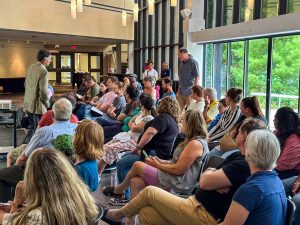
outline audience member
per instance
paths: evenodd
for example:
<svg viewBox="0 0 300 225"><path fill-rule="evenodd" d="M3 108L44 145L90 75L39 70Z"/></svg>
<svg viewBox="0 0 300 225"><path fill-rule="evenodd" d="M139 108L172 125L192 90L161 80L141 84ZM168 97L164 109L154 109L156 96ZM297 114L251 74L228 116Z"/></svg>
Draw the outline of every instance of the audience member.
<svg viewBox="0 0 300 225"><path fill-rule="evenodd" d="M24 139L24 143L28 143L33 135L36 128L41 117L47 110L49 106L48 87L48 72L46 68L51 62L51 53L47 50L42 49L38 52L37 57L38 62L30 66L27 72L25 84L24 106L27 111L29 120L29 125L28 127L29 131Z"/></svg>
<svg viewBox="0 0 300 225"><path fill-rule="evenodd" d="M174 92L173 93L172 84L173 83L171 79L167 77L166 79L165 77L162 81L162 87L164 91L164 95L163 93L162 98L169 96L176 100L176 96Z"/></svg>
<svg viewBox="0 0 300 225"><path fill-rule="evenodd" d="M82 100L87 101L93 100L92 99L99 94L100 90L99 86L96 82L94 77L90 75L86 77L85 82L86 87L88 87L88 88Z"/></svg>
<svg viewBox="0 0 300 225"><path fill-rule="evenodd" d="M156 81L158 78L158 74L156 70L154 68L153 62L150 60L148 60L147 65L147 67L143 74L142 78L143 80L147 77L153 77Z"/></svg>
<svg viewBox="0 0 300 225"><path fill-rule="evenodd" d="M218 108L219 114L212 120L214 121L211 121L208 127L208 131L209 131L218 123L226 109L227 109L227 107L226 102L224 97L223 99L219 100Z"/></svg>
<svg viewBox="0 0 300 225"><path fill-rule="evenodd" d="M227 92L225 100L228 107L225 111L217 125L214 126L209 132L209 142L213 141L218 140L224 136L228 131L236 125L240 118L241 114L240 108L239 107L239 103L241 99L242 93L242 89L234 88L230 88Z"/></svg>
<svg viewBox="0 0 300 225"><path fill-rule="evenodd" d="M140 140L138 142L136 150L134 152L126 153L117 163L117 168L118 182L121 183L124 179L134 163L134 162L145 159L143 155L141 157L138 153L142 150L145 150L147 154L152 156L155 155L164 160L168 160L172 157L172 153L173 143L178 133L179 129L177 124L180 116L180 108L178 102L170 97L166 97L160 100L157 111L158 115L155 119L147 123L144 128L144 133L140 136ZM124 198L125 202L129 199L130 193L128 188L125 192Z"/></svg>
<svg viewBox="0 0 300 225"><path fill-rule="evenodd" d="M107 82L106 81L102 81L99 86L100 92L99 90L99 94L92 99L89 103L89 104L93 106L97 106L98 104L103 102L104 95L109 92L107 85Z"/></svg>
<svg viewBox="0 0 300 225"><path fill-rule="evenodd" d="M126 88L130 85L131 85L131 83L129 77L125 76L124 75L123 82L124 83Z"/></svg>
<svg viewBox="0 0 300 225"><path fill-rule="evenodd" d="M240 109L243 116L247 118L250 117L256 118L261 120L267 124L267 122L262 111L260 107L259 100L258 102L257 96L251 96L253 97L249 97L243 98L240 104Z"/></svg>
<svg viewBox="0 0 300 225"><path fill-rule="evenodd" d="M282 107L277 110L274 120L274 125L276 130L274 132L279 140L281 151L281 153L276 165L275 170L277 171L279 178L283 179L298 175L300 171L300 121L299 114L295 112L292 108L288 107Z"/></svg>
<svg viewBox="0 0 300 225"><path fill-rule="evenodd" d="M197 85L199 82L199 69L198 62L189 55L187 50L182 48L178 50L178 57L181 63L180 64L178 73L179 77L179 88L177 94L177 98L182 111L187 107L189 106L192 100L191 96L192 92L191 90L192 86Z"/></svg>
<svg viewBox="0 0 300 225"><path fill-rule="evenodd" d="M99 179L98 181L98 176L97 159L100 159L103 153L103 148L104 136L102 127L98 124L96 122L92 121L85 120L78 125L76 129L73 141L74 151L76 155L76 161L74 166L78 174L91 191L96 191L98 187Z"/></svg>
<svg viewBox="0 0 300 225"><path fill-rule="evenodd" d="M4 225L21 224L59 224L88 225L93 224L97 216L98 212L93 198L90 194L87 188L77 175L68 160L60 153L51 149L44 148L36 151L29 157L24 176L24 181L20 181L16 188L16 194L14 199L6 209L10 211L3 217L4 211L0 210L0 223Z"/></svg>
<svg viewBox="0 0 300 225"><path fill-rule="evenodd" d="M155 85L155 79L152 77L145 77L143 80L144 90L143 88L143 93L146 93L150 95L155 102L157 101L156 91L154 87Z"/></svg>
<svg viewBox="0 0 300 225"><path fill-rule="evenodd" d="M162 62L161 67L160 79L161 78L167 78L171 79L172 78L171 75L172 77L171 71L168 64L166 62Z"/></svg>
<svg viewBox="0 0 300 225"><path fill-rule="evenodd" d="M280 154L280 147L277 139L274 134L267 130L256 130L249 134L246 140L246 160L248 163L251 171L251 175L247 180L235 193L230 207L223 222L219 225L254 225L284 225L287 214L287 203L283 186L280 180L277 176L276 172L272 171Z"/></svg>
<svg viewBox="0 0 300 225"><path fill-rule="evenodd" d="M192 94L191 96L194 101L188 106L187 110L198 110L202 113L203 113L205 104L204 99L204 88L199 85L194 85L192 88Z"/></svg>
<svg viewBox="0 0 300 225"><path fill-rule="evenodd" d="M6 202L12 199L11 192L11 188L15 187L18 182L22 180L26 162L31 153L37 149L43 147L52 147L51 141L61 134L68 134L73 135L75 129L77 125L72 123L69 121L72 113L72 106L69 100L61 97L53 106L53 113L55 121L52 125L43 127L37 130L26 147L25 151L21 154L17 160L15 165L11 167L5 168L0 169L0 202Z"/></svg>
<svg viewBox="0 0 300 225"><path fill-rule="evenodd" d="M183 193L191 193L192 191L197 185L199 173L204 155L208 152L207 140L207 130L206 125L201 113L199 111L187 110L182 119L183 129L186 139L175 149L172 160L163 160L155 156L145 158L146 163L140 162L135 162L122 183L114 187L107 187L102 189L105 194L123 194L123 192L130 184L131 190L131 199L133 198L148 185L157 186L167 190L173 189L174 190Z"/></svg>
<svg viewBox="0 0 300 225"><path fill-rule="evenodd" d="M218 106L217 93L216 89L212 88L206 88L204 91L205 105L203 113L206 123L208 124L217 116L218 112Z"/></svg>
<svg viewBox="0 0 300 225"><path fill-rule="evenodd" d="M200 187L196 192L195 196L192 196L187 199L182 198L169 193L159 188L150 186L146 188L141 192L125 206L120 209L112 209L105 212L104 220L117 222L121 221L123 217L131 218L135 215L139 214L140 224L175 224L173 225L191 224L216 225L218 222L223 220L229 208L233 196L235 192L241 185L245 183L250 173L250 169L244 157L246 151L245 144L246 136L252 131L266 126L259 120L251 119L244 122L240 128L237 141L239 144L240 152L236 152L231 155L217 168L208 168L200 177Z"/></svg>
<svg viewBox="0 0 300 225"><path fill-rule="evenodd" d="M131 117L133 113L138 106L137 97L138 99L138 93L136 88L132 86L128 86L125 92L125 96L127 104L125 110L119 114L119 115L115 121L104 119L106 118L100 118L102 117L96 119L96 122L100 124L103 128L104 129L105 141L104 143L106 143L112 139L115 135L122 131L123 121L124 121L126 117Z"/></svg>
<svg viewBox="0 0 300 225"><path fill-rule="evenodd" d="M104 145L104 155L100 161L99 159L98 166L98 172L100 177L104 169L107 164L112 164L116 160L119 153L127 151L133 151L136 149L137 143L139 137L142 133L144 129L145 124L150 121L153 120L156 113L153 107L153 101L150 95L143 93L140 98L140 105L141 111L135 116L131 119L129 123L130 131L126 132L122 132L113 137L113 139Z"/></svg>

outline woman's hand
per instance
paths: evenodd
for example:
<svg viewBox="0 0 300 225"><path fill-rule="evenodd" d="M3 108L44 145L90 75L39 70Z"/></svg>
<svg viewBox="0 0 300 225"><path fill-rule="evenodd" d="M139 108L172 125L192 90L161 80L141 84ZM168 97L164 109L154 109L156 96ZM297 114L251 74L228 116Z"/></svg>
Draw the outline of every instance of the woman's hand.
<svg viewBox="0 0 300 225"><path fill-rule="evenodd" d="M159 162L156 157L155 157L149 156L151 157L145 158L145 162L149 165L154 167L157 168L160 163Z"/></svg>
<svg viewBox="0 0 300 225"><path fill-rule="evenodd" d="M23 205L25 201L25 183L24 181L20 181L17 185L16 188L15 195L14 199L13 204L18 205Z"/></svg>

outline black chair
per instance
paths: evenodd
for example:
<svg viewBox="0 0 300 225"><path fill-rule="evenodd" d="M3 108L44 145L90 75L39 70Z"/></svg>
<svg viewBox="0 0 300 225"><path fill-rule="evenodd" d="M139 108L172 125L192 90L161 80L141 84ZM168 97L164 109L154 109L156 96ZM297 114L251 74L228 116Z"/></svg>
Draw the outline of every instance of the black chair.
<svg viewBox="0 0 300 225"><path fill-rule="evenodd" d="M98 210L98 214L96 219L94 223L92 224L94 225L98 225L99 222L103 216L104 210L102 206L98 203L96 203L97 208Z"/></svg>
<svg viewBox="0 0 300 225"><path fill-rule="evenodd" d="M287 197L287 213L284 225L292 225L293 223L293 219L296 208L295 204L289 199Z"/></svg>

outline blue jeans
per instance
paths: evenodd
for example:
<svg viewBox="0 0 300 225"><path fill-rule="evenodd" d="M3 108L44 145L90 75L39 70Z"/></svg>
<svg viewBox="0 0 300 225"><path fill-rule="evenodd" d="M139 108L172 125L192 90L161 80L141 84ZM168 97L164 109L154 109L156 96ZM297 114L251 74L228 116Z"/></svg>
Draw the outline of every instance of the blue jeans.
<svg viewBox="0 0 300 225"><path fill-rule="evenodd" d="M120 160L118 161L117 162L117 171L118 183L122 183L126 176L129 171L133 165L136 161L141 161L140 156L137 154L133 154L129 152L129 153L124 154ZM130 197L130 188L127 188L124 193L125 199L129 199ZM151 156L155 156L155 150L152 150L149 155Z"/></svg>
<svg viewBox="0 0 300 225"><path fill-rule="evenodd" d="M296 206L296 210L294 216L294 220L293 225L300 225L300 193L299 193L292 197L292 201L294 202ZM297 177L293 177L282 180L286 193L287 196L292 196L291 189L292 191L292 187Z"/></svg>

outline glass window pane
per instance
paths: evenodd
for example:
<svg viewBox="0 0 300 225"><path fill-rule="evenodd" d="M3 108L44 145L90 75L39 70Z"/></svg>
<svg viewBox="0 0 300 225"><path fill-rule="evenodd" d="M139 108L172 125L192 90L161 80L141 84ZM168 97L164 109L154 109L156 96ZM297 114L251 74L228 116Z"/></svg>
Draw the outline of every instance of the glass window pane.
<svg viewBox="0 0 300 225"><path fill-rule="evenodd" d="M56 72L48 72L48 80L51 81L56 81Z"/></svg>
<svg viewBox="0 0 300 225"><path fill-rule="evenodd" d="M205 75L205 87L213 87L213 76L212 78L213 70L212 68L213 64L213 44L207 44L206 47L206 58Z"/></svg>
<svg viewBox="0 0 300 225"><path fill-rule="evenodd" d="M262 14L262 18L266 18L269 17L278 16L278 0L263 0Z"/></svg>
<svg viewBox="0 0 300 225"><path fill-rule="evenodd" d="M91 63L90 61L91 65L91 69L100 69L100 56L91 56L90 59Z"/></svg>
<svg viewBox="0 0 300 225"><path fill-rule="evenodd" d="M225 0L224 3L223 21L223 25L228 25L232 24L233 16L233 0Z"/></svg>
<svg viewBox="0 0 300 225"><path fill-rule="evenodd" d="M273 58L272 79L271 102L271 114L270 123L273 128L273 120L277 109L284 106L288 106L292 108L298 112L299 86L300 57L300 35L295 36L283 37L274 38L273 50L272 54Z"/></svg>
<svg viewBox="0 0 300 225"><path fill-rule="evenodd" d="M288 12L291 13L296 12L300 12L300 0L289 0L288 3Z"/></svg>
<svg viewBox="0 0 300 225"><path fill-rule="evenodd" d="M248 90L246 90L247 96L257 96L262 110L265 116L266 108L266 93L267 71L268 48L268 39L259 39L257 40L250 40L249 43L248 69Z"/></svg>
<svg viewBox="0 0 300 225"><path fill-rule="evenodd" d="M240 15L241 14L240 22L246 22L252 20L253 20L254 3L254 0L242 0L241 3Z"/></svg>
<svg viewBox="0 0 300 225"><path fill-rule="evenodd" d="M70 69L71 67L71 56L69 55L61 55L61 68L64 69Z"/></svg>
<svg viewBox="0 0 300 225"><path fill-rule="evenodd" d="M51 61L48 67L46 68L51 69L56 69L56 57L58 56L54 55L51 55Z"/></svg>
<svg viewBox="0 0 300 225"><path fill-rule="evenodd" d="M71 83L71 72L62 72L61 75L61 83Z"/></svg>
<svg viewBox="0 0 300 225"><path fill-rule="evenodd" d="M228 88L233 87L239 88L243 88L243 84L244 66L244 41L238 41L240 42L235 42L231 43L231 59L230 76L229 81Z"/></svg>
<svg viewBox="0 0 300 225"><path fill-rule="evenodd" d="M222 99L226 94L227 88L227 79L228 61L228 44L223 44L222 49L222 56L221 73L221 95Z"/></svg>
<svg viewBox="0 0 300 225"><path fill-rule="evenodd" d="M208 28L212 28L215 27L215 22L216 14L215 16L216 8L216 1L214 0L208 0L207 12L208 14L207 13L208 17L207 15L208 20L207 22L208 24L207 23Z"/></svg>

